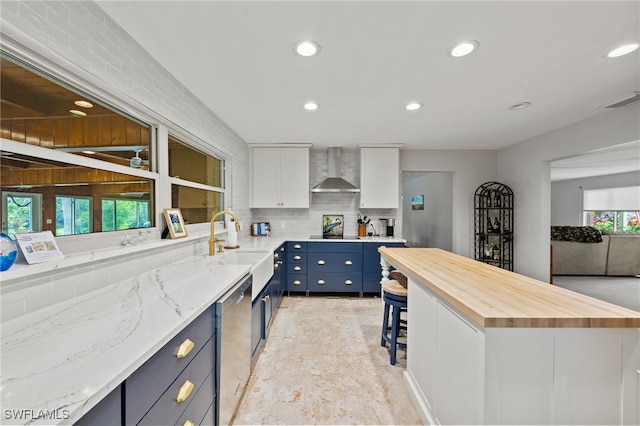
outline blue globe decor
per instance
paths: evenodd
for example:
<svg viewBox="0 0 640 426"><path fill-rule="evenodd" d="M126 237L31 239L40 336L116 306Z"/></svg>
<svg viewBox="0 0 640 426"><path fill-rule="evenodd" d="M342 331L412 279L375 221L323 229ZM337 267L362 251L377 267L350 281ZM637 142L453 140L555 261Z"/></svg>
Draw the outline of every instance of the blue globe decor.
<svg viewBox="0 0 640 426"><path fill-rule="evenodd" d="M5 271L9 269L15 263L17 255L17 247L15 242L8 235L4 233L0 233L0 271Z"/></svg>

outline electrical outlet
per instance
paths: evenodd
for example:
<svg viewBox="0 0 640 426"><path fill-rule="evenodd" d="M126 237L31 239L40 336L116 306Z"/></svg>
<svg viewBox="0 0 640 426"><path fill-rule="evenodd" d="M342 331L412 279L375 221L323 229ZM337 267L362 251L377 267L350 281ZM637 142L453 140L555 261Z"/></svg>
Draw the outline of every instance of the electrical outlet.
<svg viewBox="0 0 640 426"><path fill-rule="evenodd" d="M286 223L285 221L281 221L280 224L281 229L285 229L286 227Z"/></svg>

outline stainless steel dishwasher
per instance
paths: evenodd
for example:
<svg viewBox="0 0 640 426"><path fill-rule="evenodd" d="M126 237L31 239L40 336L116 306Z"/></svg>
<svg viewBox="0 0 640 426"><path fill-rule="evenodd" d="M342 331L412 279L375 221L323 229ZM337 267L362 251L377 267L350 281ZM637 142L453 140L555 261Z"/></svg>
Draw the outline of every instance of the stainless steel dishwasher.
<svg viewBox="0 0 640 426"><path fill-rule="evenodd" d="M229 425L237 407L250 374L251 362L251 321L252 275L242 279L216 302L217 350L217 362L216 369L217 373L218 405L218 420L215 424L224 425Z"/></svg>

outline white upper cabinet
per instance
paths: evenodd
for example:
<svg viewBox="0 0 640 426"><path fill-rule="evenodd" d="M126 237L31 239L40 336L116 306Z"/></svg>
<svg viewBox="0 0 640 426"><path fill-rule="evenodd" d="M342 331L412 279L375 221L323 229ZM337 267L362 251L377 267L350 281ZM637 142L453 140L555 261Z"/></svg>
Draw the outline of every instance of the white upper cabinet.
<svg viewBox="0 0 640 426"><path fill-rule="evenodd" d="M400 177L399 160L399 144L398 147L360 147L360 208L391 209L399 208Z"/></svg>
<svg viewBox="0 0 640 426"><path fill-rule="evenodd" d="M251 166L251 208L309 208L310 204L309 169L309 144L288 147L267 145L263 146L252 145Z"/></svg>

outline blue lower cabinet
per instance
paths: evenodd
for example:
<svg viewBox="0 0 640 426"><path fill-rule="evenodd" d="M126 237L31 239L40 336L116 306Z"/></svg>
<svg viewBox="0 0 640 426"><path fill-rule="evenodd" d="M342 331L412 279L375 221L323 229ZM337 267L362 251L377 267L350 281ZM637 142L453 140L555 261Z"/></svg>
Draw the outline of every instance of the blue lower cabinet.
<svg viewBox="0 0 640 426"><path fill-rule="evenodd" d="M118 386L79 420L74 426L83 426L108 425L113 426L123 424L122 413L122 390L121 386Z"/></svg>
<svg viewBox="0 0 640 426"><path fill-rule="evenodd" d="M215 424L215 416L216 404L215 399L214 401L207 411L205 415L200 424L200 425L205 426L214 426Z"/></svg>
<svg viewBox="0 0 640 426"><path fill-rule="evenodd" d="M404 243L387 243L372 242L368 243L364 243L363 254L363 293L380 293L381 291L380 281L382 278L382 269L380 263L380 255L378 252L378 248L382 246L389 247L404 247Z"/></svg>
<svg viewBox="0 0 640 426"><path fill-rule="evenodd" d="M263 340L267 336L269 327L270 327L273 315L272 303L271 292L271 284L269 283L264 289L260 296L261 300L262 311L263 319L262 336Z"/></svg>
<svg viewBox="0 0 640 426"><path fill-rule="evenodd" d="M287 281L286 290L290 292L307 292L307 274L297 274L287 273Z"/></svg>
<svg viewBox="0 0 640 426"><path fill-rule="evenodd" d="M202 397L213 401L215 388L213 368L215 357L215 339L211 338L197 356L166 390L159 399L144 416L138 424L147 425L176 424L200 391L204 392ZM203 418L208 408L208 404L204 404L200 413L189 413L193 416L198 417L197 424Z"/></svg>
<svg viewBox="0 0 640 426"><path fill-rule="evenodd" d="M263 304L260 295L252 302L252 319L251 317L252 327L251 341L252 343L251 347L252 359L252 365L255 363L253 358L257 353L262 341L263 337Z"/></svg>
<svg viewBox="0 0 640 426"><path fill-rule="evenodd" d="M215 334L215 324L214 311L213 307L203 313L154 355L125 381L125 424L137 424L176 379L178 375L191 365L192 361L203 351L206 345L213 346L211 337ZM201 380L211 370L214 364L214 359L212 355L204 355L203 359L207 359L209 366Z"/></svg>
<svg viewBox="0 0 640 426"><path fill-rule="evenodd" d="M212 401L215 401L215 376L213 371L212 371L194 396L192 400L175 424L181 426L193 423L194 425L207 424L213 425L215 420L213 416L205 421L205 419L212 405Z"/></svg>
<svg viewBox="0 0 640 426"><path fill-rule="evenodd" d="M310 272L308 275L308 286L309 292L362 292L362 273L358 272L352 273L337 273L315 272Z"/></svg>

